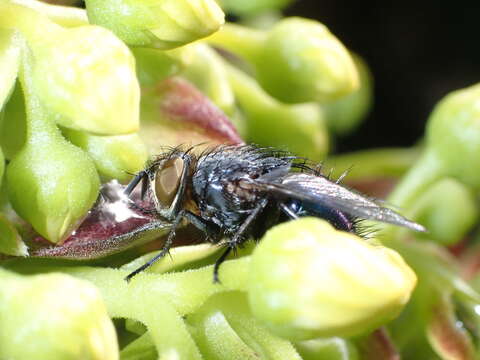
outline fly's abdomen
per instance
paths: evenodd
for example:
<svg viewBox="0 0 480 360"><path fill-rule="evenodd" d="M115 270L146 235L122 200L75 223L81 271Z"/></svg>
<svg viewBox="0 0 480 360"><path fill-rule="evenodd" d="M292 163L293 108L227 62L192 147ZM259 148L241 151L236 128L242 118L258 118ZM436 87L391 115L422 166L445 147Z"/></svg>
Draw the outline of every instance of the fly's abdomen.
<svg viewBox="0 0 480 360"><path fill-rule="evenodd" d="M343 212L330 207L321 205L321 204L298 200L290 200L285 204L289 209L299 217L312 216L322 218L326 220L333 225L336 229L344 231L353 232L355 229L355 219L351 216Z"/></svg>

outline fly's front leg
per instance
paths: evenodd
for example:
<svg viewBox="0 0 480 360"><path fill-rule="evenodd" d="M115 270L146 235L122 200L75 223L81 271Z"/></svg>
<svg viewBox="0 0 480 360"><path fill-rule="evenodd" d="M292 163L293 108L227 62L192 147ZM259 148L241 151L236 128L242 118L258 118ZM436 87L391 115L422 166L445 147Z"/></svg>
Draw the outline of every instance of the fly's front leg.
<svg viewBox="0 0 480 360"><path fill-rule="evenodd" d="M235 251L237 247L247 240L247 237L244 236L249 227L266 206L268 203L268 199L262 199L260 202L249 215L246 219L241 225L238 230L227 244L228 247L225 251L216 262L214 266L214 283L220 283L218 274L220 266L225 260L231 251Z"/></svg>
<svg viewBox="0 0 480 360"><path fill-rule="evenodd" d="M158 260L162 258L167 254L168 254L171 247L176 234L176 230L184 218L201 230L205 232L211 229L210 225L205 221L196 215L186 210L181 210L175 218L172 224L172 227L169 233L166 241L162 249L159 254L158 254L146 263L138 268L128 275L125 279L128 283L134 276L148 268L154 264Z"/></svg>

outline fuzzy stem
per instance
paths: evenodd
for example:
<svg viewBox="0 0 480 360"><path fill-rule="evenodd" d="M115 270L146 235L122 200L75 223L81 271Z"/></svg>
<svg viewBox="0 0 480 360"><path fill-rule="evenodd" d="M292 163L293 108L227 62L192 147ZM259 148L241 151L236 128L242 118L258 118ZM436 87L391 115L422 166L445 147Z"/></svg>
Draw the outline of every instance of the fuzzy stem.
<svg viewBox="0 0 480 360"><path fill-rule="evenodd" d="M221 30L215 33L206 39L211 45L221 47L254 63L257 56L260 52L262 48L266 35L263 31L251 29L246 27L230 23L226 23L221 29Z"/></svg>

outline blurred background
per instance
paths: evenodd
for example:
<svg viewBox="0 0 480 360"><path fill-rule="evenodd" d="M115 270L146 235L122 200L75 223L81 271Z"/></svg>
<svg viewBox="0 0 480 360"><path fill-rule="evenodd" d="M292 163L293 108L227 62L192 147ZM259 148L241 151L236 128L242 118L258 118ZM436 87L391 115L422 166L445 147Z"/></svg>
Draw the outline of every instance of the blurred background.
<svg viewBox="0 0 480 360"><path fill-rule="evenodd" d="M425 1L409 2L326 0L297 0L286 11L287 15L294 15L314 18L324 23L347 47L361 55L368 63L375 79L375 105L368 118L353 134L338 141L336 145L336 152L342 152L365 148L385 146L408 146L414 144L423 133L426 120L435 103L450 91L471 85L480 81L480 31L479 27L480 3L471 1Z"/></svg>

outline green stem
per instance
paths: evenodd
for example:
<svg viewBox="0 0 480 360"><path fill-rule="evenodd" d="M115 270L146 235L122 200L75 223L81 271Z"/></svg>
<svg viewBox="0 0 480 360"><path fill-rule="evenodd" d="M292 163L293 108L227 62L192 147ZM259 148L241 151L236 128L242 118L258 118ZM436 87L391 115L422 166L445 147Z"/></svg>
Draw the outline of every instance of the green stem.
<svg viewBox="0 0 480 360"><path fill-rule="evenodd" d="M54 141L58 141L63 139L55 123L49 119L46 111L35 93L32 76L32 56L28 48L25 47L23 54L22 66L20 67L19 76L20 83L24 94L26 115L26 143L48 143Z"/></svg>
<svg viewBox="0 0 480 360"><path fill-rule="evenodd" d="M234 92L241 106L246 109L253 108L265 108L277 106L277 102L267 94L262 89L257 82L246 74L230 65L226 64L227 75Z"/></svg>
<svg viewBox="0 0 480 360"><path fill-rule="evenodd" d="M386 200L393 205L401 208L408 212L413 207L414 203L426 189L444 176L443 164L439 160L435 154L427 149L418 160L415 164L400 182Z"/></svg>
<svg viewBox="0 0 480 360"><path fill-rule="evenodd" d="M352 180L369 178L390 177L397 178L403 175L415 162L419 158L420 150L417 146L412 148L382 148L356 152L334 156L327 159L325 163L327 167L332 167L332 176L335 178L341 176L344 171L350 169L347 176L348 180Z"/></svg>
<svg viewBox="0 0 480 360"><path fill-rule="evenodd" d="M221 30L215 33L206 39L211 45L221 47L254 63L258 53L261 51L266 35L263 31L251 29L243 26L229 23L226 23L221 29Z"/></svg>

